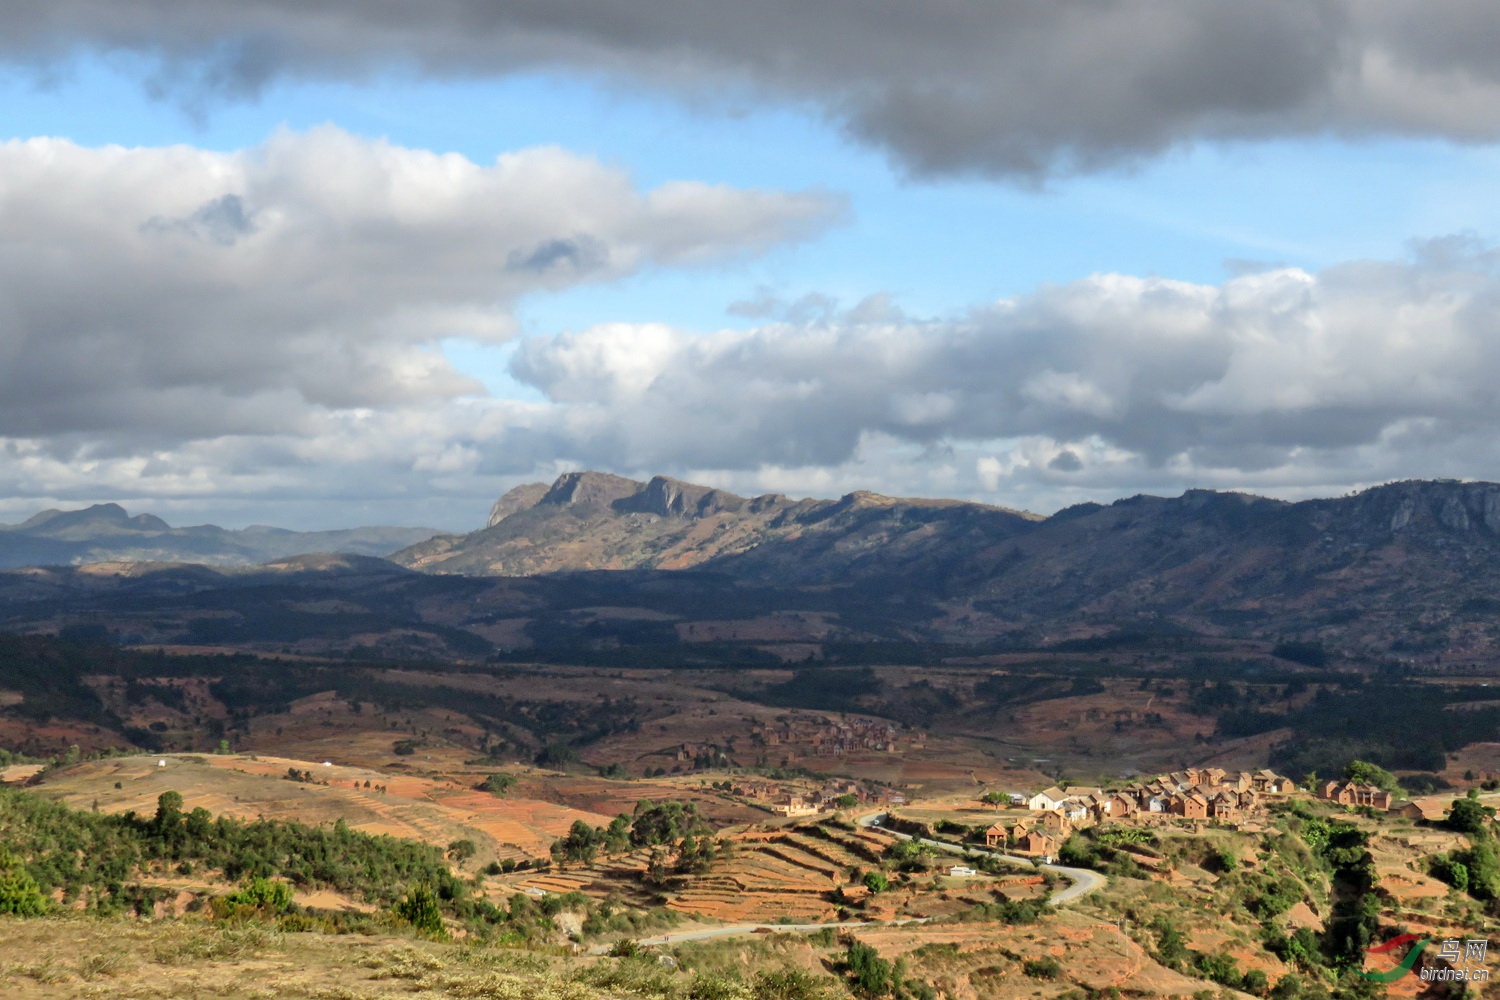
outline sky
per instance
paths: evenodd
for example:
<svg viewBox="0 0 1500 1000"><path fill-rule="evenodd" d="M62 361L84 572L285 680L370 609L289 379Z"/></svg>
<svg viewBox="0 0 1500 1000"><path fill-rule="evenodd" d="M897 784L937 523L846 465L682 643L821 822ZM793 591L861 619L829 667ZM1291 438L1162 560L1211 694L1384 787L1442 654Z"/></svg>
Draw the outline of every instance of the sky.
<svg viewBox="0 0 1500 1000"><path fill-rule="evenodd" d="M1007 0L600 3L593 0L240 0L21 0L0 13L0 522L106 500L182 523L328 528L382 522L470 530L505 489L580 468L684 478L749 494L952 496L1045 513L1082 501L1213 487L1284 497L1328 496L1402 478L1500 479L1500 203L1500 10L1476 0L1421 5L1405 0Z"/></svg>

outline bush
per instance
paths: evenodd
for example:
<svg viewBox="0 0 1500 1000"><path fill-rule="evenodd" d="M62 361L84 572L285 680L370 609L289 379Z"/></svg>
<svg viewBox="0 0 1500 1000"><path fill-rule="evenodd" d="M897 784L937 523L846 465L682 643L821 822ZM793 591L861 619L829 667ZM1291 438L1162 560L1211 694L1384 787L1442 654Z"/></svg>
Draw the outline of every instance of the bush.
<svg viewBox="0 0 1500 1000"><path fill-rule="evenodd" d="M19 859L0 847L0 913L24 917L41 915L47 911L48 903L37 883L22 867Z"/></svg>
<svg viewBox="0 0 1500 1000"><path fill-rule="evenodd" d="M516 783L516 777L506 774L495 773L489 775L478 785L476 789L488 792L498 797L503 797Z"/></svg>
<svg viewBox="0 0 1500 1000"><path fill-rule="evenodd" d="M1033 978L1049 980L1056 980L1060 978L1063 970L1060 962L1055 957L1049 956L1035 959L1028 959L1023 962L1023 971L1025 975Z"/></svg>
<svg viewBox="0 0 1500 1000"><path fill-rule="evenodd" d="M762 972L755 978L753 993L757 1000L820 1000L828 996L828 992L815 976L794 968L786 968L781 970Z"/></svg>
<svg viewBox="0 0 1500 1000"><path fill-rule="evenodd" d="M285 912L291 905L293 897L293 889L288 883L257 877L252 879L242 887L224 898L226 903L236 906L244 906L270 914L279 914Z"/></svg>
<svg viewBox="0 0 1500 1000"><path fill-rule="evenodd" d="M437 937L446 936L440 907L436 895L427 886L415 886L394 908L395 916L404 921L420 932Z"/></svg>
<svg viewBox="0 0 1500 1000"><path fill-rule="evenodd" d="M895 988L894 970L891 963L880 957L875 948L858 941L851 941L846 951L845 964L851 979L850 988L857 996L869 998L883 997Z"/></svg>

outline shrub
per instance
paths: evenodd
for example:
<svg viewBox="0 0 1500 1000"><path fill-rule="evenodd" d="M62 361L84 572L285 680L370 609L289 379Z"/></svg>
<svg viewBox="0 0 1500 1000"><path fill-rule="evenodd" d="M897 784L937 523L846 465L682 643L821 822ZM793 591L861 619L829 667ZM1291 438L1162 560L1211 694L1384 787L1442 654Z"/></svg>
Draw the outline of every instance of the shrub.
<svg viewBox="0 0 1500 1000"><path fill-rule="evenodd" d="M1041 958L1028 959L1023 962L1023 971L1025 975L1036 979L1057 980L1062 976L1062 966L1057 958L1050 956L1045 956Z"/></svg>
<svg viewBox="0 0 1500 1000"><path fill-rule="evenodd" d="M239 889L225 897L225 902L237 906L244 906L270 914L279 914L285 912L291 905L293 897L293 889L287 882L269 880L262 877L255 877Z"/></svg>
<svg viewBox="0 0 1500 1000"><path fill-rule="evenodd" d="M851 941L846 951L845 964L851 978L850 989L858 996L869 998L880 997L892 992L895 982L891 963L880 957L875 948L858 941Z"/></svg>
<svg viewBox="0 0 1500 1000"><path fill-rule="evenodd" d="M420 932L439 937L446 936L440 907L436 895L427 886L416 886L411 889L404 898L395 905L394 910L395 916L404 921Z"/></svg>
<svg viewBox="0 0 1500 1000"><path fill-rule="evenodd" d="M0 913L24 917L41 915L47 911L48 903L35 880L22 867L20 860L0 847Z"/></svg>
<svg viewBox="0 0 1500 1000"><path fill-rule="evenodd" d="M516 777L506 774L495 773L489 775L477 786L478 790L486 791L498 797L503 797L516 783Z"/></svg>

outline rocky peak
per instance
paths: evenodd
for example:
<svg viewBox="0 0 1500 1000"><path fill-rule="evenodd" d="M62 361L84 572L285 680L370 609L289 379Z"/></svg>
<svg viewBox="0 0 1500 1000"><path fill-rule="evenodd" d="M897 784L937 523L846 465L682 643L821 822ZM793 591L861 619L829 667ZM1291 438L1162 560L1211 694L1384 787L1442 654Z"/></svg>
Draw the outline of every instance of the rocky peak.
<svg viewBox="0 0 1500 1000"><path fill-rule="evenodd" d="M649 513L664 517L699 518L726 511L740 511L746 504L745 498L713 488L688 483L666 476L656 476L638 493L615 502L614 508L623 512Z"/></svg>
<svg viewBox="0 0 1500 1000"><path fill-rule="evenodd" d="M633 496L642 490L645 485L637 481L606 473L586 471L565 474L559 477L540 499L537 505L570 506L602 511L611 509L615 502Z"/></svg>

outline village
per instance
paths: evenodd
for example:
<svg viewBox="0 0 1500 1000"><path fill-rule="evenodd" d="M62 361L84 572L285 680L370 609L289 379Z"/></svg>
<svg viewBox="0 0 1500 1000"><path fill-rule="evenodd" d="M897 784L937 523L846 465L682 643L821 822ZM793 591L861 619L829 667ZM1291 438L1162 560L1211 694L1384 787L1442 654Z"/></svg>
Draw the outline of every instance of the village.
<svg viewBox="0 0 1500 1000"><path fill-rule="evenodd" d="M997 822L984 831L985 845L1037 857L1052 857L1074 831L1104 823L1148 824L1180 820L1210 822L1238 828L1264 811L1267 805L1299 791L1292 780L1266 769L1252 772L1193 767L1114 789L1076 786L1047 788L1028 796L1011 795L1013 805L1024 806L1028 814L1013 822ZM1421 808L1376 786L1348 781L1329 781L1316 787L1316 797L1336 803L1421 818Z"/></svg>
<svg viewBox="0 0 1500 1000"><path fill-rule="evenodd" d="M883 719L817 716L798 713L778 718L774 724L759 724L752 729L751 738L757 745L767 747L782 747L811 752L815 756L838 756L859 752L899 753L903 748L922 749L926 740L926 734Z"/></svg>

